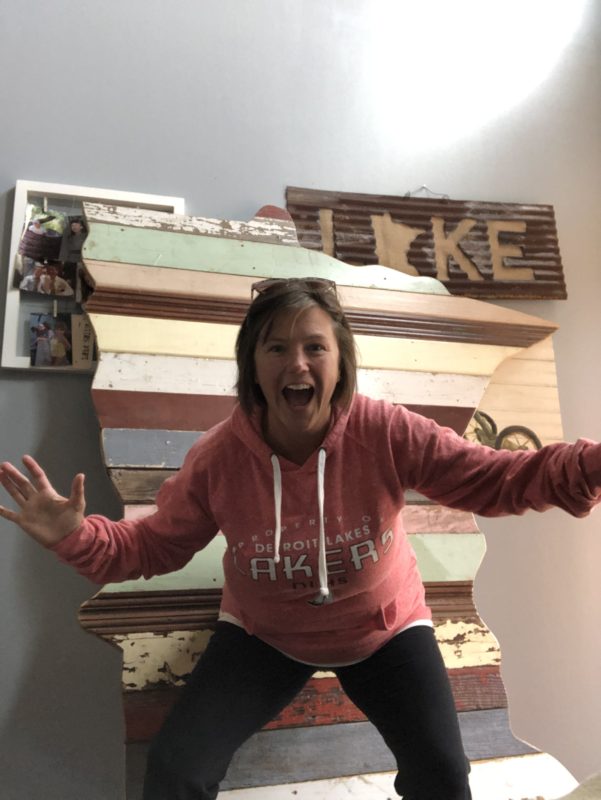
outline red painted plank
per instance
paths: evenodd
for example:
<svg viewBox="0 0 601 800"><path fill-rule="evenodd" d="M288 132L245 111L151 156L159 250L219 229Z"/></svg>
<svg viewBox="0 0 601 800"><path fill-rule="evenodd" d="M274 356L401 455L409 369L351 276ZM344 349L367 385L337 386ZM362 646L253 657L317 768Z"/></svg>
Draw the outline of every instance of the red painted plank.
<svg viewBox="0 0 601 800"><path fill-rule="evenodd" d="M100 389L92 389L93 402L102 428L162 429L200 431L204 431L228 417L238 401L234 396L195 395L172 393L127 391ZM462 434L473 414L474 408L426 405L406 405L406 407Z"/></svg>
<svg viewBox="0 0 601 800"><path fill-rule="evenodd" d="M236 398L228 396L192 395L170 393L125 391L92 389L92 396L101 428L164 429L198 431L204 431L228 417L236 404Z"/></svg>
<svg viewBox="0 0 601 800"><path fill-rule="evenodd" d="M312 678L295 699L271 722L266 725L265 729L318 726L366 720L364 716L348 698L334 677ZM458 711L486 710L507 707L507 701L498 665L449 670L449 675ZM127 742L148 741L154 737L182 689L164 688L166 689L131 692L124 692L124 710L126 725Z"/></svg>

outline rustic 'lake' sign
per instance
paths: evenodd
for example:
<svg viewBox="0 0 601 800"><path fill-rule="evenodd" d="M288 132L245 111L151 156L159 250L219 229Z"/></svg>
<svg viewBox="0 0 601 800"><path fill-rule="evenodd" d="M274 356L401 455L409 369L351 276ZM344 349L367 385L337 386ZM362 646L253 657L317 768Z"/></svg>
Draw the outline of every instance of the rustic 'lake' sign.
<svg viewBox="0 0 601 800"><path fill-rule="evenodd" d="M299 242L304 247L320 251L354 265L381 264L410 275L429 276L440 280L452 294L481 298L563 299L567 297L553 207L549 205L504 203L346 193L287 187L287 209L296 223Z"/></svg>

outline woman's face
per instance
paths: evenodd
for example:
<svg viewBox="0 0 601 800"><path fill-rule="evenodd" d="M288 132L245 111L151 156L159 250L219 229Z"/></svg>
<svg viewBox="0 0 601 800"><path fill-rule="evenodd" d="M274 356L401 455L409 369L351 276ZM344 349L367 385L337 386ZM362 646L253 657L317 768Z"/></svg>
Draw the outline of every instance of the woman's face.
<svg viewBox="0 0 601 800"><path fill-rule="evenodd" d="M267 424L266 433L271 444L286 444L307 436L317 447L328 428L331 411L331 400L339 378L340 353L332 321L326 312L317 306L310 306L302 310L290 309L277 315L265 340L260 339L255 350L255 378L262 391L267 403Z"/></svg>

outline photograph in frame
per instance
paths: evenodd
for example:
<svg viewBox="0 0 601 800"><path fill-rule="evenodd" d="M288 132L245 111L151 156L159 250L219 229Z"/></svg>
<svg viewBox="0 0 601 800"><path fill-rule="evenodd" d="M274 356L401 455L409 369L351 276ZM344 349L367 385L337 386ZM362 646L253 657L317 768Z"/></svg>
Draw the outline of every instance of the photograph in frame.
<svg viewBox="0 0 601 800"><path fill-rule="evenodd" d="M72 363L72 337L71 318L70 314L59 313L55 316L48 313L31 313L29 320L30 363L31 367L69 367Z"/></svg>

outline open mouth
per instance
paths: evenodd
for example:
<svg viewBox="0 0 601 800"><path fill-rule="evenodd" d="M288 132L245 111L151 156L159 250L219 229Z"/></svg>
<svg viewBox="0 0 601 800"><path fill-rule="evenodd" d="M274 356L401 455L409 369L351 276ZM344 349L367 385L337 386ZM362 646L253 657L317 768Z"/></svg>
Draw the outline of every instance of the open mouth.
<svg viewBox="0 0 601 800"><path fill-rule="evenodd" d="M285 387L282 391L282 393L288 404L293 407L304 407L310 402L314 394L314 388L308 384L292 384Z"/></svg>

